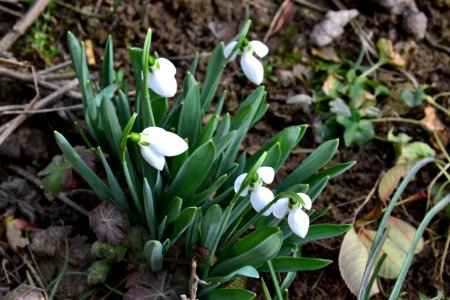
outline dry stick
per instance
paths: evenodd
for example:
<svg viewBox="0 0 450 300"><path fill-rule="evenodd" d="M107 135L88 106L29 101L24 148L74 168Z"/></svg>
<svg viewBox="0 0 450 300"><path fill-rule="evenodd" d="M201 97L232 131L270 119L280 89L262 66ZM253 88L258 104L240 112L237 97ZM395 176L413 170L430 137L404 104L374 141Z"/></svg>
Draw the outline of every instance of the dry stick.
<svg viewBox="0 0 450 300"><path fill-rule="evenodd" d="M0 6L0 11L2 11L9 14L19 18L23 17L23 14L20 13L14 10L8 8L1 5Z"/></svg>
<svg viewBox="0 0 450 300"><path fill-rule="evenodd" d="M43 75L51 73L63 68L70 66L71 66L72 62L73 61L69 60L67 61L66 61L48 68L44 70L38 72L39 75Z"/></svg>
<svg viewBox="0 0 450 300"><path fill-rule="evenodd" d="M44 98L36 104L35 108L40 109L44 108L53 103L76 86L78 85L78 79L73 79L60 89L56 91ZM0 136L0 144L1 146L8 136L20 125L30 116L26 113L24 113L19 115L9 122L0 128L0 132L2 132ZM27 111L29 110L27 107Z"/></svg>
<svg viewBox="0 0 450 300"><path fill-rule="evenodd" d="M306 0L293 0L294 3L316 10L320 12L326 12L329 10L323 7L318 5L317 5Z"/></svg>
<svg viewBox="0 0 450 300"><path fill-rule="evenodd" d="M40 15L47 7L51 0L37 0L35 3L21 19L13 26L12 30L5 35L0 41L0 50L7 51L14 43L19 37L23 35L26 31L36 20Z"/></svg>
<svg viewBox="0 0 450 300"><path fill-rule="evenodd" d="M450 224L449 224L447 232L447 237L440 264L439 269L439 276L438 278L440 282L443 285L445 283L443 279L443 273L445 266L446 257L448 253L450 242Z"/></svg>
<svg viewBox="0 0 450 300"><path fill-rule="evenodd" d="M378 178L373 187L369 193L366 197L363 203L355 210L353 219L352 220L352 224L354 224L356 220L357 216L361 210L370 200L374 194L379 183L381 179L384 174L384 170L383 172L381 172Z"/></svg>
<svg viewBox="0 0 450 300"><path fill-rule="evenodd" d="M45 291L45 286L43 281L36 270L33 265L28 259L28 258L25 254L23 255L22 256L22 260L33 275L37 282L40 288Z"/></svg>
<svg viewBox="0 0 450 300"><path fill-rule="evenodd" d="M26 74L9 69L8 68L0 67L0 77L3 76L22 81L27 82L33 82L33 77L28 74ZM37 82L40 87L45 88L51 90L58 90L61 88L60 86L41 79L40 80L39 76L43 75L38 73L38 78ZM77 92L69 91L67 94L68 97L75 99L80 99L82 98L81 94Z"/></svg>
<svg viewBox="0 0 450 300"><path fill-rule="evenodd" d="M29 63L27 62L21 62L14 59L2 58L0 56L0 65L3 64L9 65L17 67L29 67Z"/></svg>
<svg viewBox="0 0 450 300"><path fill-rule="evenodd" d="M7 110L2 112L2 107L0 107L0 116L4 115L8 115L15 114L13 115L22 114L35 114L46 113L64 111L80 110L84 108L82 104L77 104L75 105L67 106L51 108L47 109L36 109L31 111L17 110ZM18 107L20 108L18 109L22 108L24 107Z"/></svg>

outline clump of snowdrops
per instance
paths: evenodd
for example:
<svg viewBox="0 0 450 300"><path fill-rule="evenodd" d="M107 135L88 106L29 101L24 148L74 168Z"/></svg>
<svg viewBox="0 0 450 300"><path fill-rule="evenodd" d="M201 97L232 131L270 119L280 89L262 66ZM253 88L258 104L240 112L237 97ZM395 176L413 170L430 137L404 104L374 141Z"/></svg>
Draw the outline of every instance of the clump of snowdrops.
<svg viewBox="0 0 450 300"><path fill-rule="evenodd" d="M110 37L105 50L100 82L92 82L87 65L84 46L69 32L68 40L73 66L79 79L83 100L85 120L89 138L84 136L87 145L103 165L106 176L100 177L83 160L62 134L55 132L56 141L67 159L102 200L115 203L126 215L132 228L143 225L145 232L138 240L133 234L122 244L130 249L127 254L136 265L146 261L151 272L160 272L167 268L164 256L176 243L185 245L184 258L187 262L197 258L197 275L207 285L195 287L198 297L211 297L221 299L252 299L256 294L243 288L233 288L225 284L239 277L260 278L260 272L269 272L274 286L268 287L263 280L263 292L268 298L272 290L280 300L287 297L287 289L295 278L296 272L319 269L332 262L325 259L302 257L300 249L306 243L339 235L347 231L351 225L310 224L326 213L329 208L319 211L314 208L314 202L330 179L349 169L354 161L328 166L338 147L338 140L327 141L316 149L289 175L275 184L274 178L307 129L306 125L286 127L252 155L239 150L247 132L267 111L266 92L263 86L259 86L241 103L234 115L222 111L227 91L220 91L219 84L223 70L239 55L240 64L245 75L252 83L259 85L263 81L264 71L260 58L267 56L269 49L260 41L249 41L246 36L251 22L247 22L237 39L226 46L220 42L209 57L204 83L199 83L195 78L198 56L195 57L182 85L178 86L175 76L177 71L172 62L151 50L151 33L149 29L143 48L128 48L129 55L136 84L134 102L130 98L131 86L117 78L113 63L113 45ZM203 124L205 113L212 110L214 114ZM186 293L193 286L189 287L186 280Z"/></svg>

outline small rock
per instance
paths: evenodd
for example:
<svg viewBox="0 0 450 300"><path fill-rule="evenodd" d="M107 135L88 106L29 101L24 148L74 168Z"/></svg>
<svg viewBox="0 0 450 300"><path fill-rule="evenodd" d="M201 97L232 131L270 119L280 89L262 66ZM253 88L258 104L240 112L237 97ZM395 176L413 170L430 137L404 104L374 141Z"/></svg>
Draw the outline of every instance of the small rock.
<svg viewBox="0 0 450 300"><path fill-rule="evenodd" d="M410 6L413 1L414 0L378 0L376 1L375 1L378 5L388 10L392 13L396 15L398 15L402 14L405 9L409 6Z"/></svg>
<svg viewBox="0 0 450 300"><path fill-rule="evenodd" d="M420 40L424 39L426 32L428 21L426 16L423 12L419 11L410 10L406 10L403 14L402 24L405 31L415 37L415 39Z"/></svg>
<svg viewBox="0 0 450 300"><path fill-rule="evenodd" d="M293 85L294 81L294 76L292 71L290 70L278 70L277 73L279 82L282 87L289 87Z"/></svg>
<svg viewBox="0 0 450 300"><path fill-rule="evenodd" d="M329 11L325 16L324 20L315 26L311 34L311 41L316 45L321 46L325 46L329 44L336 38L340 36L344 31L344 27L354 18L359 14L358 10L354 9L349 10Z"/></svg>

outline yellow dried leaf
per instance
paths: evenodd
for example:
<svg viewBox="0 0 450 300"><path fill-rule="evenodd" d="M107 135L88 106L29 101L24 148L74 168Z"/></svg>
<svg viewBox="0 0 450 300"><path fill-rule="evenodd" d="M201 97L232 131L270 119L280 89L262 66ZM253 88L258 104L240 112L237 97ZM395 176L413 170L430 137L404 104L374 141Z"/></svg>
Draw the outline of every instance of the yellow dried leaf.
<svg viewBox="0 0 450 300"><path fill-rule="evenodd" d="M353 294L358 295L361 282L364 274L365 268L368 258L369 251L364 245L356 233L354 229L350 229L346 234L342 243L339 255L339 267L341 275L347 286ZM371 288L370 295L374 295L380 292L376 281Z"/></svg>

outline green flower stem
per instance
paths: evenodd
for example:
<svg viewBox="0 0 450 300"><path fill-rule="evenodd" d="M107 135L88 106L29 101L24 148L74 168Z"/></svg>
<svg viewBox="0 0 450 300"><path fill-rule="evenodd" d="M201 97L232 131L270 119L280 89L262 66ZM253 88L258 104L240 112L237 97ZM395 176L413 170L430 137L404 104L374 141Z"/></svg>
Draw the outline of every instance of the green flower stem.
<svg viewBox="0 0 450 300"><path fill-rule="evenodd" d="M387 63L387 60L381 59L378 62L373 65L368 69L360 75L357 77L362 79L365 78L370 75L383 65Z"/></svg>
<svg viewBox="0 0 450 300"><path fill-rule="evenodd" d="M245 186L241 186L241 189L235 195L232 199L229 206L228 206L222 219L220 225L220 229L217 235L214 240L211 248L209 252L208 253L207 261L204 268L202 277L204 280L208 276L211 265L213 259L224 230L230 216L235 203L244 189L247 187Z"/></svg>
<svg viewBox="0 0 450 300"><path fill-rule="evenodd" d="M432 106L444 113L448 116L450 116L450 110L446 109L445 107L441 105L436 102L435 102L434 98L426 97L425 96L425 100Z"/></svg>
<svg viewBox="0 0 450 300"><path fill-rule="evenodd" d="M421 121L406 118L394 117L386 117L388 118L383 118L367 119L371 122L374 123L393 122L397 122L408 123L421 126L423 125Z"/></svg>
<svg viewBox="0 0 450 300"><path fill-rule="evenodd" d="M385 229L388 218L391 214L395 206L401 195L409 183L417 172L424 166L436 160L433 158L424 158L416 163L411 169L407 175L403 180L397 189L394 195L391 199L387 208L381 220L371 248L369 254L369 260L374 254L375 248L381 240L383 233ZM365 271L367 273L367 267Z"/></svg>
<svg viewBox="0 0 450 300"><path fill-rule="evenodd" d="M441 151L444 155L448 162L450 163L450 155L448 153L436 131L433 132L436 142L437 142L439 147Z"/></svg>
<svg viewBox="0 0 450 300"><path fill-rule="evenodd" d="M241 235L247 231L249 227L257 221L263 214L266 211L279 199L277 198L273 200L261 210L250 219L243 225L242 226L238 226L236 227L240 229L236 231L235 231L233 235L229 238L223 250L224 251L228 250Z"/></svg>
<svg viewBox="0 0 450 300"><path fill-rule="evenodd" d="M267 263L269 268L270 275L273 282L274 288L275 288L278 299L282 300L283 298L282 292L278 281L277 275L274 268L272 263L270 259Z"/></svg>
<svg viewBox="0 0 450 300"><path fill-rule="evenodd" d="M424 232L428 225L434 217L434 216L448 205L450 204L450 194L436 204L425 216L423 220L417 230L412 244L410 249L404 262L399 276L390 295L389 300L393 300L397 299L401 288L409 269L411 265L415 250Z"/></svg>

